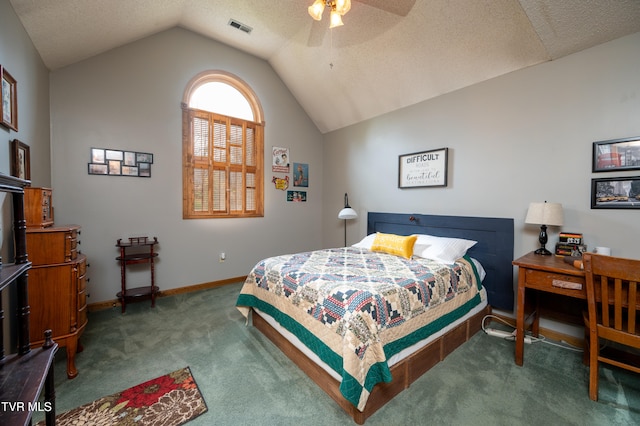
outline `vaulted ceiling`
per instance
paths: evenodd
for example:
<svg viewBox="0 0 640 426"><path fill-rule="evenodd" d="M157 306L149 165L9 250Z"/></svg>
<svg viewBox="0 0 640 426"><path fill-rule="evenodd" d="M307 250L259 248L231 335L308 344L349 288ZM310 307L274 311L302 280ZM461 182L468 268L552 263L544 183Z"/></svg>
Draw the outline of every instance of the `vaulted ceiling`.
<svg viewBox="0 0 640 426"><path fill-rule="evenodd" d="M47 67L55 70L169 28L180 26L264 59L269 62L320 130L325 133L501 75L536 64L556 59L617 38L640 31L640 0L352 0L352 8L343 18L344 26L329 30L327 11L322 21L314 21L306 11L312 0L9 0ZM252 30L248 33L229 24L231 19Z"/></svg>

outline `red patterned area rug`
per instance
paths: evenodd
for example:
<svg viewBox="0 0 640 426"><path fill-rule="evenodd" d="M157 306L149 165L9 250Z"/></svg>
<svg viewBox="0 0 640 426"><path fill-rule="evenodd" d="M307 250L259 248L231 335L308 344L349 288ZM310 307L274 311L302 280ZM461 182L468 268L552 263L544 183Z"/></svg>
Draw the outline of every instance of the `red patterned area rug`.
<svg viewBox="0 0 640 426"><path fill-rule="evenodd" d="M56 416L56 426L105 425L141 425L176 426L184 424L207 411L207 407L188 366L184 368L138 385L118 393L104 397ZM43 421L36 426L44 425Z"/></svg>

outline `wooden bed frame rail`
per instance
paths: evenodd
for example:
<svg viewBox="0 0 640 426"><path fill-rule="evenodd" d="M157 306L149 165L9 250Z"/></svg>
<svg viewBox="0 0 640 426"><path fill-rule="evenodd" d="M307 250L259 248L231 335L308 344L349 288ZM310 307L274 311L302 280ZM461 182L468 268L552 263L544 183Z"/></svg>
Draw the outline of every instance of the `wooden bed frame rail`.
<svg viewBox="0 0 640 426"><path fill-rule="evenodd" d="M380 408L409 386L417 379L468 340L476 333L482 329L482 322L485 316L491 314L491 306L486 308L407 358L391 367L392 382L379 384L374 387L368 399L364 412L360 411L342 396L339 389L340 383L321 367L314 363L290 342L281 335L258 314L252 312L252 321L254 326L268 338L340 406L357 424L361 425Z"/></svg>

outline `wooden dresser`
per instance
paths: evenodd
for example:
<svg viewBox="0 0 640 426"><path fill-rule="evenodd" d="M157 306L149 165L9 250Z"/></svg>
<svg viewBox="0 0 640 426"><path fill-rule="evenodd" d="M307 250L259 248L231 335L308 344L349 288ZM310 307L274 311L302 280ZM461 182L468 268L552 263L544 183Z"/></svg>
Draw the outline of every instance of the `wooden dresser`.
<svg viewBox="0 0 640 426"><path fill-rule="evenodd" d="M30 270L31 264L28 259L26 248L24 198L24 189L29 183L28 181L0 174L0 191L12 194L14 242L15 256L14 263L2 265L0 269L0 401L8 405L0 411L0 425L24 425L31 424L31 416L36 407L41 407L45 411L46 425L55 425L55 390L53 361L58 347L51 339L51 331L36 326L30 321L31 317L29 312ZM15 286L16 296L10 298L17 314L11 318L10 324L17 333L17 353L5 356L3 325L5 319L1 297L5 289L9 293L11 284ZM37 340L46 342L39 348L31 349L29 334L29 329L39 336ZM44 404L40 406L38 400L44 384Z"/></svg>
<svg viewBox="0 0 640 426"><path fill-rule="evenodd" d="M45 214L32 214L32 217L42 217L44 223L35 223L36 226L27 226L26 234L27 250L32 267L29 273L29 302L31 309L31 329L30 338L32 347L42 346L42 336L36 330L51 329L54 341L61 347L65 347L67 356L67 377L74 378L78 373L75 363L75 354L82 351L79 339L87 323L87 310L86 275L87 259L78 249L80 231L81 227L76 225L56 226L46 226L53 223L51 204L51 191L48 198L41 195L47 193L46 188L37 188L30 193L39 199L35 201L29 199L29 193L25 192L25 207L32 206ZM43 198L48 201L42 203Z"/></svg>

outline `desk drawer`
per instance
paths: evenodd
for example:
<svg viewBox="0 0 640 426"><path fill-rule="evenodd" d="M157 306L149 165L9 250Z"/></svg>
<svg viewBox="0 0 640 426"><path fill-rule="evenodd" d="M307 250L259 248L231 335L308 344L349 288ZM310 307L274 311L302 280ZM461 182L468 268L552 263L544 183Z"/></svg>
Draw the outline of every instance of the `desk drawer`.
<svg viewBox="0 0 640 426"><path fill-rule="evenodd" d="M583 277L579 277L551 272L527 269L525 273L526 275L526 287L534 288L575 297L585 298L586 296L585 281Z"/></svg>

